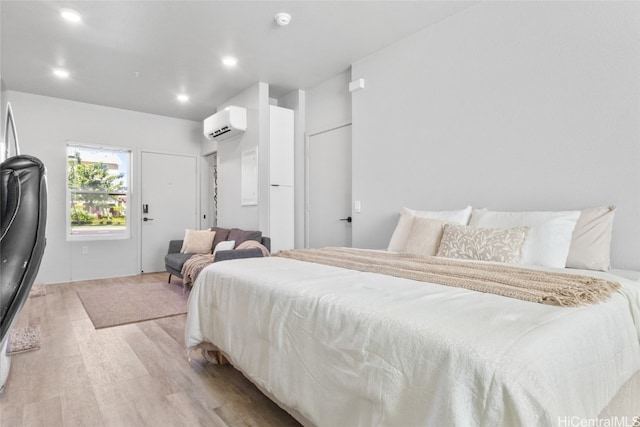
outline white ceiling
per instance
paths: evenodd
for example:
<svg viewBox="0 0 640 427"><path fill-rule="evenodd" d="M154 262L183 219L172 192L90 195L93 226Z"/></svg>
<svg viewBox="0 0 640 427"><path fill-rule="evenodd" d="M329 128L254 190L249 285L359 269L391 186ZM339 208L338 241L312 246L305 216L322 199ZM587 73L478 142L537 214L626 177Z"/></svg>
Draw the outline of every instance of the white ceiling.
<svg viewBox="0 0 640 427"><path fill-rule="evenodd" d="M1 21L1 76L7 89L192 120L201 120L214 112L218 105L258 81L270 83L271 97L277 98L295 89L309 88L348 69L351 63L462 10L476 2L438 1L146 1L2 1L0 5ZM69 6L81 13L84 21L74 25L61 19L58 10ZM278 27L274 20L275 14L284 11L293 15L289 27ZM219 60L226 55L236 56L239 61L235 69L226 69ZM52 69L64 66L72 75L63 81L53 76ZM191 100L184 105L176 101L176 94L189 93Z"/></svg>

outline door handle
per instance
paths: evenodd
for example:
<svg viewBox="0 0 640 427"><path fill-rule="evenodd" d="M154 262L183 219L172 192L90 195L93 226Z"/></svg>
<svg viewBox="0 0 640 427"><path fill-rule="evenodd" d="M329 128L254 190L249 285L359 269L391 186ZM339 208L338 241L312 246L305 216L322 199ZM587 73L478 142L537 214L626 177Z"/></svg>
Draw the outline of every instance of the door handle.
<svg viewBox="0 0 640 427"><path fill-rule="evenodd" d="M346 217L348 218L343 218L339 220L342 221L347 221L349 223L353 222L352 221L352 217L350 216Z"/></svg>
<svg viewBox="0 0 640 427"><path fill-rule="evenodd" d="M152 221L155 219L151 218L145 217L144 216L143 221L147 222L148 221Z"/></svg>

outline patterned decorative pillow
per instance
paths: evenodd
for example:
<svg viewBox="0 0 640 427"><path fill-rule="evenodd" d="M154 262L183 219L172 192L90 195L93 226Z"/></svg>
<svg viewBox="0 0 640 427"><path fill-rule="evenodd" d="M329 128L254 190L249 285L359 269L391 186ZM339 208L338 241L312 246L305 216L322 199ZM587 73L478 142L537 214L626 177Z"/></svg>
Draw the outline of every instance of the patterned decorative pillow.
<svg viewBox="0 0 640 427"><path fill-rule="evenodd" d="M212 244L216 234L216 232L209 230L198 230L186 229L182 247L181 249L181 253L201 254L211 254L212 250Z"/></svg>
<svg viewBox="0 0 640 427"><path fill-rule="evenodd" d="M451 224L445 224L443 235L438 251L437 256L451 258L476 260L493 261L515 264L519 263L522 255L522 248L526 240L529 229L527 226L503 229L484 228Z"/></svg>

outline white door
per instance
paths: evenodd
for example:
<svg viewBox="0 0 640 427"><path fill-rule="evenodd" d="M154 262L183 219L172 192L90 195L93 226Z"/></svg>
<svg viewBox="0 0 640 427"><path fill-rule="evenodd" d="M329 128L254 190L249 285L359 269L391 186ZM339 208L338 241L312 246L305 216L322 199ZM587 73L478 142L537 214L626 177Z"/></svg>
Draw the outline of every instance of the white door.
<svg viewBox="0 0 640 427"><path fill-rule="evenodd" d="M195 229L197 222L197 158L195 157L146 152L141 152L141 272L157 272L165 270L164 260L170 240L182 239L186 228Z"/></svg>
<svg viewBox="0 0 640 427"><path fill-rule="evenodd" d="M351 247L352 243L351 204L352 171L351 152L351 124L342 127L310 136L308 148L308 247L313 248L332 246Z"/></svg>

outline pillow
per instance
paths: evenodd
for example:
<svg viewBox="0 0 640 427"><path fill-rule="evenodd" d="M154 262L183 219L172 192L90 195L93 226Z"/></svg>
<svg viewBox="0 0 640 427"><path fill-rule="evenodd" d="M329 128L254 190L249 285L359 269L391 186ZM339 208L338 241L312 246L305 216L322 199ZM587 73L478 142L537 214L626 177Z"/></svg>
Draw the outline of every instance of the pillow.
<svg viewBox="0 0 640 427"><path fill-rule="evenodd" d="M229 250L233 250L235 246L235 241L231 240L226 240L228 241L223 241L218 243L215 247L213 254L214 255L219 251Z"/></svg>
<svg viewBox="0 0 640 427"><path fill-rule="evenodd" d="M387 250L393 252L399 252L403 251L410 233L411 228L414 217L418 217L436 219L450 223L467 225L471 214L472 206L468 206L462 210L446 211L417 211L402 207L399 220L390 240Z"/></svg>
<svg viewBox="0 0 640 427"><path fill-rule="evenodd" d="M610 250L612 235L613 221L616 207L612 206L603 206L597 207L587 208L580 211L580 215L573 233L568 255L566 263L566 267L595 270L608 271L610 268Z"/></svg>
<svg viewBox="0 0 640 427"><path fill-rule="evenodd" d="M530 227L518 227L506 229L494 228L485 228L451 224L445 224L441 243L437 253L438 257L502 262L516 264L520 262L523 247Z"/></svg>
<svg viewBox="0 0 640 427"><path fill-rule="evenodd" d="M219 243L223 241L228 240L228 238L230 230L225 228L217 227L212 227L211 230L216 232L216 235L213 242L212 248L215 248L218 244Z"/></svg>
<svg viewBox="0 0 640 427"><path fill-rule="evenodd" d="M259 248L262 252L263 256L266 257L270 256L270 252L269 251L265 246L258 242L253 240L247 240L237 245L236 250L248 249L255 248Z"/></svg>
<svg viewBox="0 0 640 427"><path fill-rule="evenodd" d="M535 212L499 212L474 209L471 218L469 225L488 228L508 228L524 226L530 227L527 239L522 250L521 264L536 265L564 268L566 263L573 232L581 211Z"/></svg>
<svg viewBox="0 0 640 427"><path fill-rule="evenodd" d="M185 236L183 240L183 245L180 252L182 253L203 254L211 254L212 245L216 232L209 230L197 230L185 229Z"/></svg>
<svg viewBox="0 0 640 427"><path fill-rule="evenodd" d="M235 228L232 228L229 233L228 240L233 240L236 242L236 246L243 242L247 240L254 240L260 242L262 237L262 231L251 231L243 230Z"/></svg>
<svg viewBox="0 0 640 427"><path fill-rule="evenodd" d="M443 233L444 222L440 220L427 218L415 217L413 220L408 238L402 252L412 254L424 256L435 256L439 248Z"/></svg>

